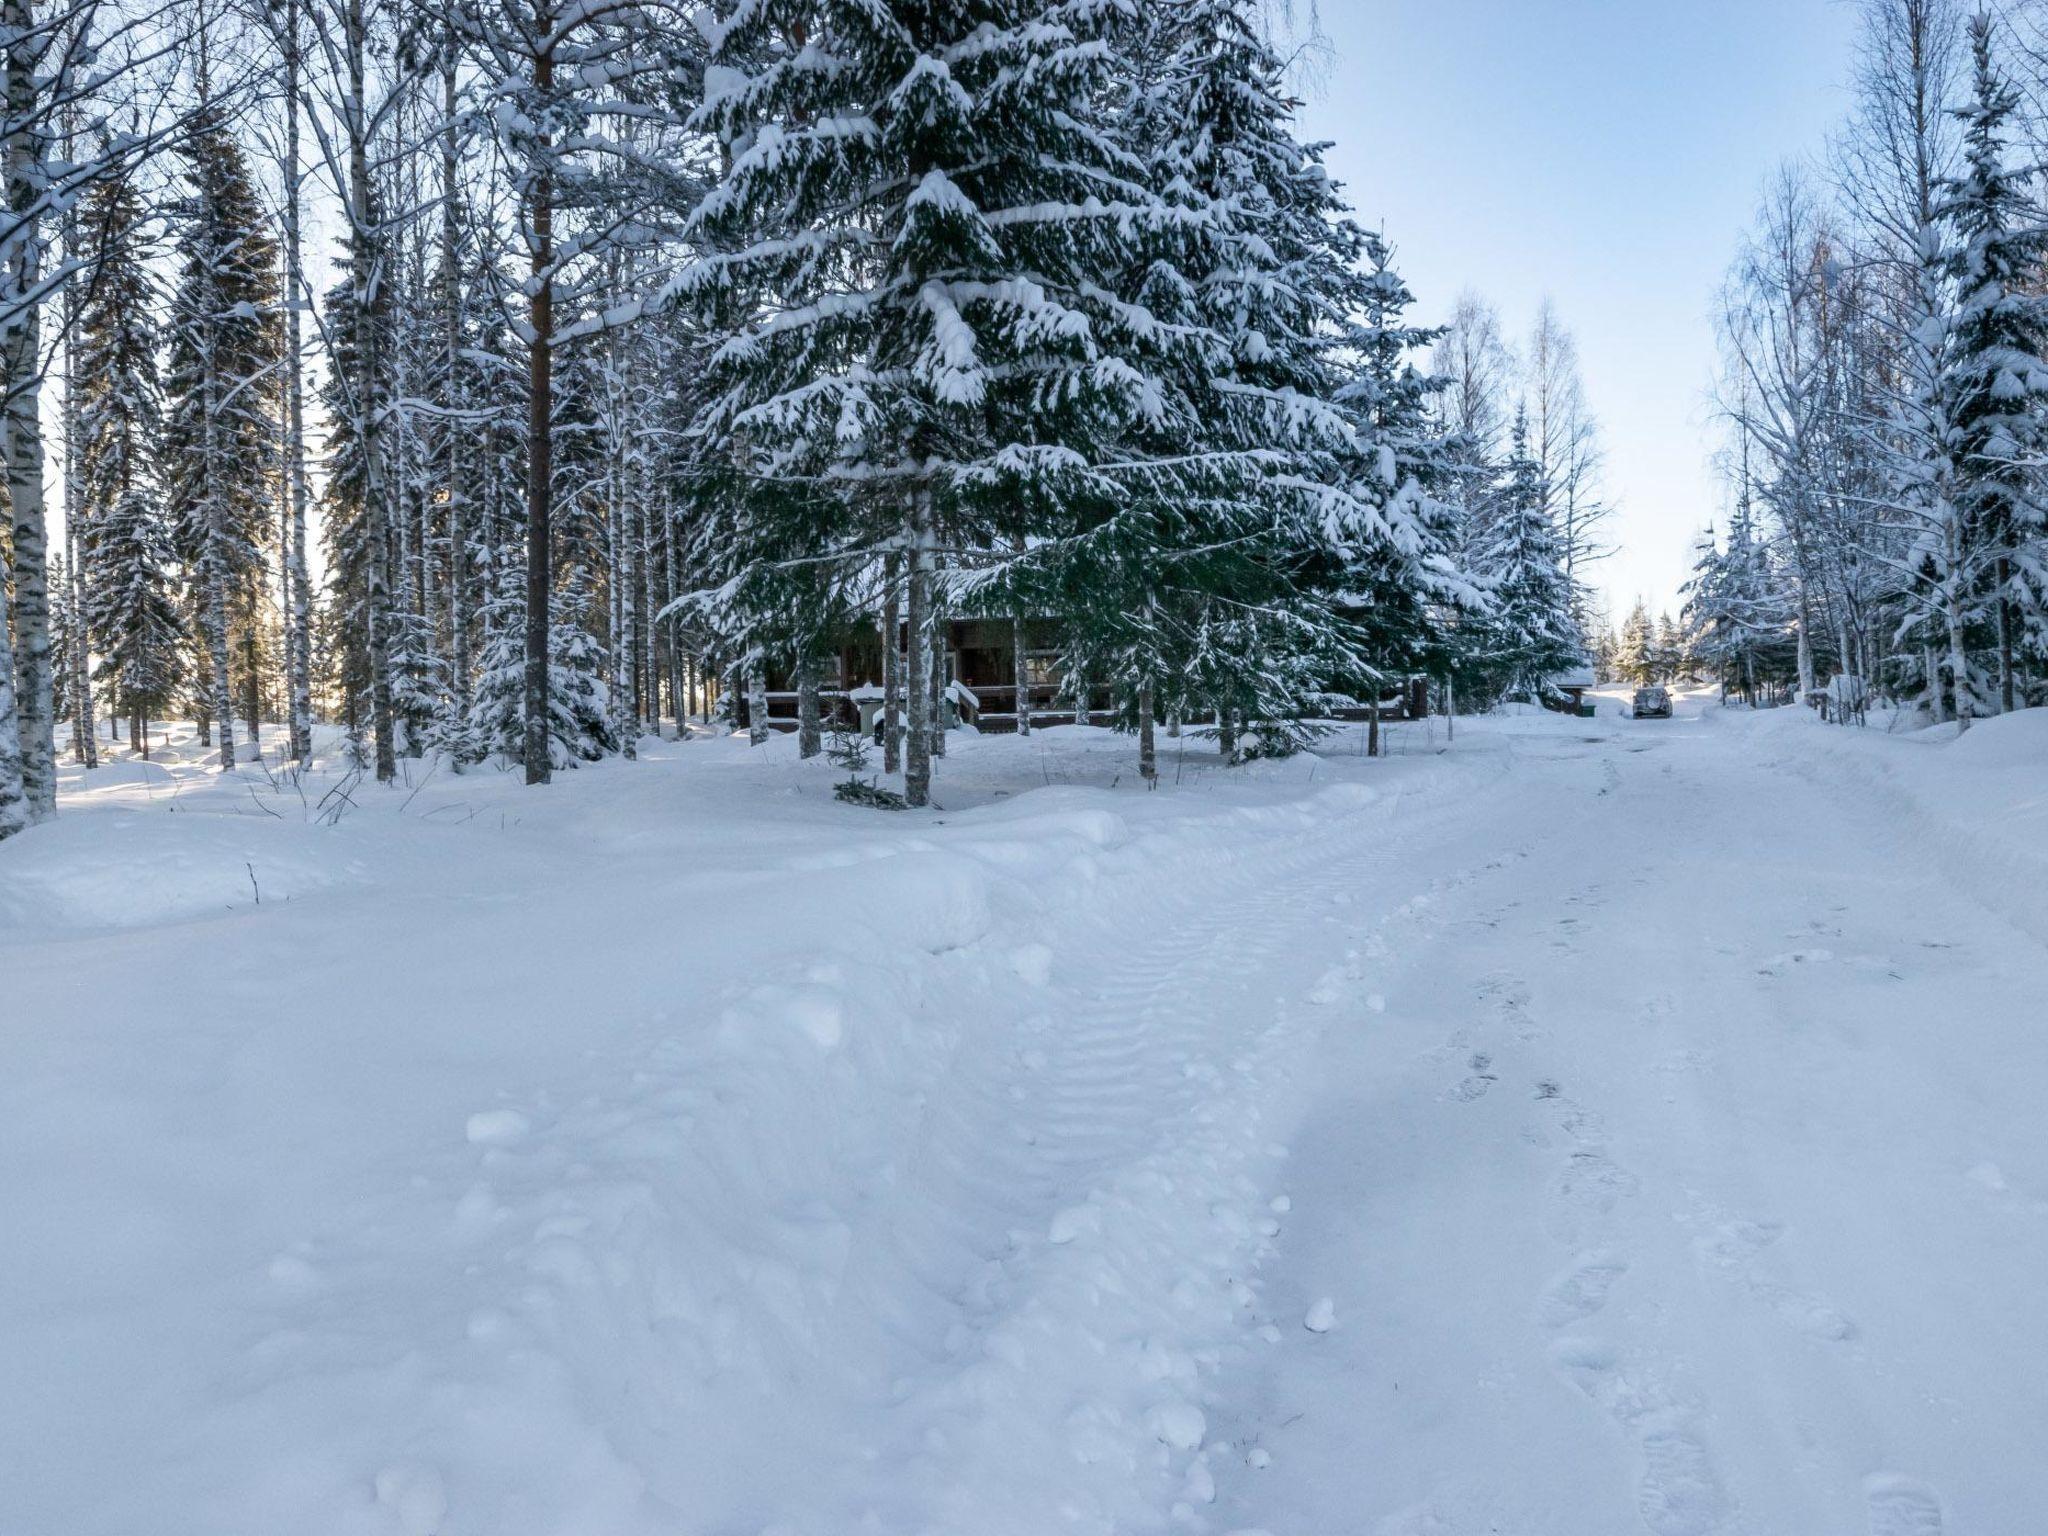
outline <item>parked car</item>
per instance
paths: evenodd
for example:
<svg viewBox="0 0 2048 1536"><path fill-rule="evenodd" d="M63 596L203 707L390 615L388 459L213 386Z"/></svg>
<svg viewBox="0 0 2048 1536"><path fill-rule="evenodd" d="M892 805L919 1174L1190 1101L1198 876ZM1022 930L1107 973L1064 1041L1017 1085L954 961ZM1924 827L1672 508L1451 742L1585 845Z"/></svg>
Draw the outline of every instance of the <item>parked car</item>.
<svg viewBox="0 0 2048 1536"><path fill-rule="evenodd" d="M1672 705L1670 695L1665 687L1652 685L1638 688L1634 693L1632 712L1633 718L1672 718Z"/></svg>

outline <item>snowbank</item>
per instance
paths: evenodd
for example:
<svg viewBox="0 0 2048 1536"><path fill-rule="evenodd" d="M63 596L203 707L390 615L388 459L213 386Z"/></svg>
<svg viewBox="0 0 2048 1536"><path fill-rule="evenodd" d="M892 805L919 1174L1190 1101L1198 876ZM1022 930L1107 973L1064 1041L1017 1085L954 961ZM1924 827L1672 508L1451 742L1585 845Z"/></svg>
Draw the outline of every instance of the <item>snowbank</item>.
<svg viewBox="0 0 2048 1536"><path fill-rule="evenodd" d="M1932 864L1984 906L2039 939L2048 941L2048 708L1977 721L1959 738L1951 725L1894 733L1877 725L1861 728L1823 725L1806 709L1771 711L1728 710L1721 718L1757 735L1761 748L1777 754L1788 768L1825 781L1830 777L1883 800L1909 853Z"/></svg>
<svg viewBox="0 0 2048 1536"><path fill-rule="evenodd" d="M932 815L886 815L835 803L827 766L725 740L646 745L647 760L585 768L536 793L498 772L428 773L387 791L335 772L221 780L187 741L155 763L69 773L63 816L0 849L0 958L11 1004L0 1045L0 1230L9 1234L9 1304L0 1335L0 1529L85 1535L511 1536L948 1530L1039 1536L1056 1506L1077 1529L1140 1529L1206 1490L1203 1383L1230 1350L1252 1344L1258 1260L1271 1240L1269 1119L1284 1118L1290 1016L1249 964L1298 940L1288 907L1219 908L1223 890L1296 891L1306 869L1347 883L1346 852L1502 770L1497 753L1366 761L1345 751L1223 772L1197 743L1165 754L1181 788L1148 794L1130 772L1128 739L1071 728L1019 741L956 736Z"/></svg>

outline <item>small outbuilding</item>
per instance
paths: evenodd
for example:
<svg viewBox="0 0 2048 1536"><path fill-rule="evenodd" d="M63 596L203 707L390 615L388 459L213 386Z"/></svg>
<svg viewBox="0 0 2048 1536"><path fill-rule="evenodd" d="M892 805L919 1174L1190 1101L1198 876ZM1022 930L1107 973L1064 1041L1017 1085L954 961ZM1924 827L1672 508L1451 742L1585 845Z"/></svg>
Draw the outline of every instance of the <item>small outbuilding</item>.
<svg viewBox="0 0 2048 1536"><path fill-rule="evenodd" d="M1585 697L1598 684L1591 667L1579 667L1555 673L1547 681L1545 703L1563 712L1591 718L1595 708Z"/></svg>

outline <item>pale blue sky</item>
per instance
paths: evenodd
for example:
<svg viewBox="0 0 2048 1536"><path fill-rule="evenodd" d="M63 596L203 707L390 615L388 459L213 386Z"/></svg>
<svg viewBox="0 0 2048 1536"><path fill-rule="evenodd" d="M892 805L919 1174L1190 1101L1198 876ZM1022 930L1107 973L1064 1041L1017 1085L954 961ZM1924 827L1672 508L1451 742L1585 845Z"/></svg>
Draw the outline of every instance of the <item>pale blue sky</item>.
<svg viewBox="0 0 2048 1536"><path fill-rule="evenodd" d="M1855 12L1840 0L1319 0L1335 55L1308 84L1304 129L1336 143L1330 161L1366 222L1384 222L1426 322L1440 318L1460 289L1476 288L1498 304L1509 336L1519 344L1547 292L1579 339L1589 395L1603 427L1618 549L1599 575L1620 618L1638 593L1675 609L1691 538L1722 501L1709 470L1705 399L1714 361L1710 306L1767 174L1784 158L1818 150L1846 110Z"/></svg>

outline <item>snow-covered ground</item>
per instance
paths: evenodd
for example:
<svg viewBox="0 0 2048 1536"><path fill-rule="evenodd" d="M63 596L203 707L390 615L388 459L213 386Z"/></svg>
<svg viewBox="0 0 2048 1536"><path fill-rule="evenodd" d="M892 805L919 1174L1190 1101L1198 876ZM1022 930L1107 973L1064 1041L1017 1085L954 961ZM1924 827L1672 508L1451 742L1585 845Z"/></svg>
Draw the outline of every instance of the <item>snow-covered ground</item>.
<svg viewBox="0 0 2048 1536"><path fill-rule="evenodd" d="M2048 1261L2048 712L1983 723L1961 744L1682 703L1677 721L1630 722L1610 696L1591 722L1537 714L1395 728L1395 757L1366 761L1351 733L1312 756L1224 771L1200 743L1166 744L1159 791L1135 782L1130 742L1096 730L954 742L932 814L860 811L832 801L830 767L724 739L662 744L529 792L508 775L432 773L399 790L204 772L190 746L68 778L62 818L0 848L0 1521L5 1536L1044 1536L1169 1531L1392 1536L2019 1536L2048 1509L2048 1331L2038 1300Z"/></svg>

